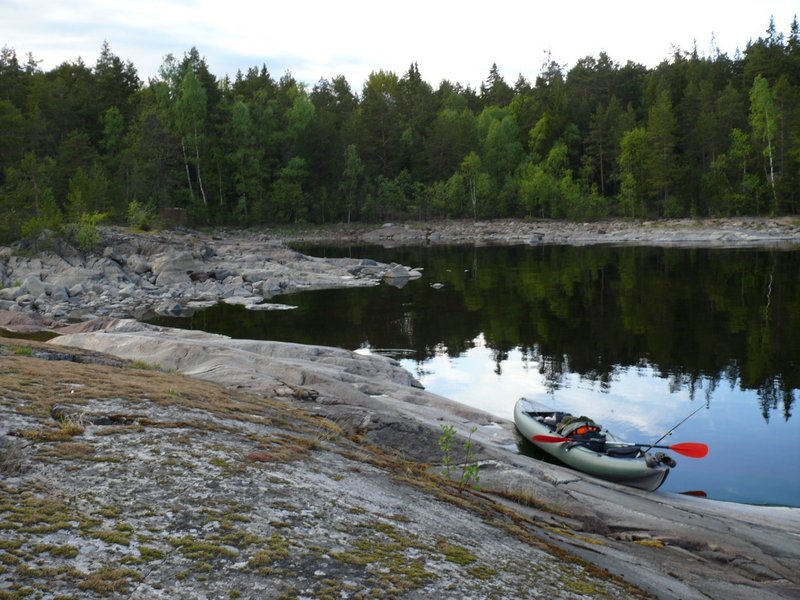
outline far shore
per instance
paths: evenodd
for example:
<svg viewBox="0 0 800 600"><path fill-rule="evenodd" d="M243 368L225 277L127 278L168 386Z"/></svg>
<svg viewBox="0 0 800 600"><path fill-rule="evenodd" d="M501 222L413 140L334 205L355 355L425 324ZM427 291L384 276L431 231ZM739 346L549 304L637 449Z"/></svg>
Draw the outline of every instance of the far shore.
<svg viewBox="0 0 800 600"><path fill-rule="evenodd" d="M344 224L284 226L271 230L272 234L287 242L342 244L414 245L427 244L467 244L490 245L521 244L555 244L578 245L608 244L701 247L779 246L788 248L800 246L800 216L774 218L762 217L638 220L615 219L587 222L576 222L546 219L446 220L399 222L388 222L381 224Z"/></svg>

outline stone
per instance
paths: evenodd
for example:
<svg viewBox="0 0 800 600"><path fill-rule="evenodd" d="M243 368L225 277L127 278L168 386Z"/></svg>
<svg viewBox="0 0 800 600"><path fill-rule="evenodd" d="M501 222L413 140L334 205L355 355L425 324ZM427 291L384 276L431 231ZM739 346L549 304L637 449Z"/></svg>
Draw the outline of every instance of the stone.
<svg viewBox="0 0 800 600"><path fill-rule="evenodd" d="M22 292L37 297L43 294L47 291L44 283L37 277L31 276L25 278L21 286Z"/></svg>
<svg viewBox="0 0 800 600"><path fill-rule="evenodd" d="M103 277L102 271L95 269L89 269L82 267L69 267L61 271L54 273L48 276L47 280L50 285L54 286L61 286L65 288L70 289L77 285L81 285L100 281Z"/></svg>
<svg viewBox="0 0 800 600"><path fill-rule="evenodd" d="M139 275L143 274L151 270L150 264L148 261L138 254L133 254L127 258L126 262L129 269L133 272Z"/></svg>
<svg viewBox="0 0 800 600"><path fill-rule="evenodd" d="M162 254L153 259L152 266L153 272L157 275L165 271L182 271L186 273L196 270L198 266L193 256L188 251L170 251Z"/></svg>
<svg viewBox="0 0 800 600"><path fill-rule="evenodd" d="M64 286L54 286L51 292L51 297L53 301L58 302L67 302L69 299L69 294L67 290Z"/></svg>
<svg viewBox="0 0 800 600"><path fill-rule="evenodd" d="M126 262L125 258L113 247L107 246L102 253L104 257L114 261L119 264L124 265Z"/></svg>
<svg viewBox="0 0 800 600"><path fill-rule="evenodd" d="M11 287L5 288L0 289L0 300L6 300L11 301L16 299L20 295L24 293L20 286Z"/></svg>
<svg viewBox="0 0 800 600"><path fill-rule="evenodd" d="M162 270L156 277L155 285L162 287L185 283L191 283L191 279L186 271L176 270Z"/></svg>

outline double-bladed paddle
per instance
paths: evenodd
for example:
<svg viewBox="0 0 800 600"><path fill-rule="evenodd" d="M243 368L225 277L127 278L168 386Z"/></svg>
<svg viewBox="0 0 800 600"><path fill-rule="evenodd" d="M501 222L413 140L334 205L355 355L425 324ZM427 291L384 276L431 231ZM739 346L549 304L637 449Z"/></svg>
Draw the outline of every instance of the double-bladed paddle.
<svg viewBox="0 0 800 600"><path fill-rule="evenodd" d="M668 449L684 456L695 458L704 458L708 453L708 445L694 442L686 442L670 445L653 445L649 446L645 444L629 444L632 446L642 446L650 448L661 448ZM548 435L535 435L531 438L533 442L548 443L557 443L577 441L581 441L573 438Z"/></svg>

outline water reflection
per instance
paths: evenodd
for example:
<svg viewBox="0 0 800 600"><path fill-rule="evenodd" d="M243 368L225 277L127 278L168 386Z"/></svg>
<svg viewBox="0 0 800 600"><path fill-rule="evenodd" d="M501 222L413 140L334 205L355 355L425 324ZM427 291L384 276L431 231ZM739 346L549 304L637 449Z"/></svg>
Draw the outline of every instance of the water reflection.
<svg viewBox="0 0 800 600"><path fill-rule="evenodd" d="M190 320L160 319L161 324L198 328L227 335L380 350L401 360L431 390L509 419L514 402L520 395L539 396L575 414L588 414L631 441L653 441L702 403L709 406L681 427L675 440L709 443L712 453L700 462L685 458L667 481L670 490L706 489L711 497L759 503L800 504L800 421L792 416L800 385L800 251L542 247L486 248L460 247L315 249L309 252L331 256L347 254L424 268L424 277L399 289L383 285L365 289L331 290L280 296L280 302L297 306L295 311L255 313L223 304L197 314Z"/></svg>

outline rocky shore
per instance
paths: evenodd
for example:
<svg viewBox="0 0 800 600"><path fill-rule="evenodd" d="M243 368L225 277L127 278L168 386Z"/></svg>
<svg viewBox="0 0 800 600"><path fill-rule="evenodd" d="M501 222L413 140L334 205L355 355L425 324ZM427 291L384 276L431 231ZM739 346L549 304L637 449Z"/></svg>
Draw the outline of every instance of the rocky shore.
<svg viewBox="0 0 800 600"><path fill-rule="evenodd" d="M531 597L796 598L800 593L800 509L744 506L664 493L647 494L517 455L514 425L426 391L392 360L338 349L249 340L148 326L133 319L151 312L178 313L223 300L268 309L279 308L280 292L348 285L368 285L420 275L410 266L346 259L317 259L288 249L287 241L366 243L619 243L799 247L800 222L750 220L733 222L652 224L456 223L270 232L180 232L141 234L106 228L98 253L86 255L53 240L48 248L0 247L0 327L26 337L41 329L56 337L46 343L0 337L0 597L261 598L343 598L440 596L450 598ZM474 427L475 455L469 461L480 466L480 492L443 473L440 440L444 423L456 427L459 453Z"/></svg>
<svg viewBox="0 0 800 600"><path fill-rule="evenodd" d="M340 225L336 226L262 232L244 231L204 233L187 231L138 234L118 228L104 228L95 253L83 253L59 239L44 236L33 246L22 244L0 248L0 310L24 314L37 319L40 325L52 326L102 317L141 319L151 314L184 315L219 302L241 304L252 310L271 310L289 308L271 300L282 293L331 287L378 285L380 281L399 282L422 275L412 266L379 263L370 260L318 258L304 255L286 246L291 242L398 245L441 244L499 245L504 244L609 244L734 247L753 246L789 248L800 246L800 220L787 218L700 221L686 220L647 222L616 221L585 224L547 221L435 222L373 227Z"/></svg>

